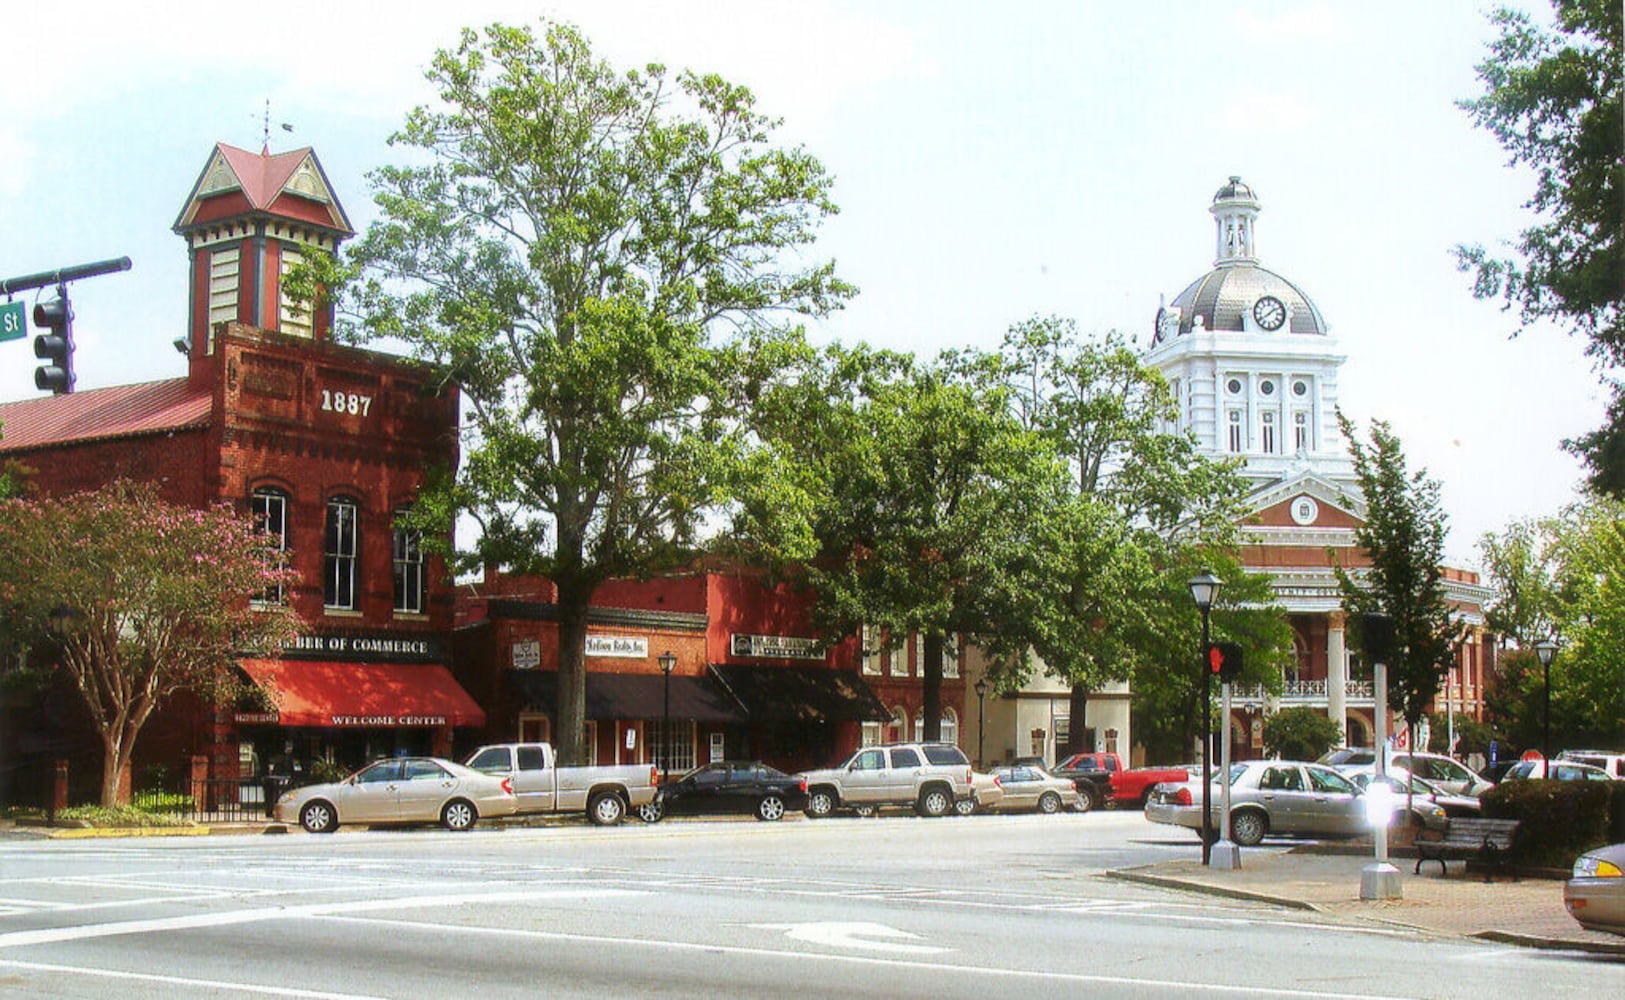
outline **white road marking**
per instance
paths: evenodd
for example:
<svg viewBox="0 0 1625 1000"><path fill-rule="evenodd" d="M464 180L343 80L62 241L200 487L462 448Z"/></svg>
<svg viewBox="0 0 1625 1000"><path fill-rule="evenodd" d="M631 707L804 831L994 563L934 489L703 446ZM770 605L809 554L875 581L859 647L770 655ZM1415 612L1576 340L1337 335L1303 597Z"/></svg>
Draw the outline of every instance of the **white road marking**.
<svg viewBox="0 0 1625 1000"><path fill-rule="evenodd" d="M838 922L823 921L791 924L753 924L749 926L761 929L782 930L790 938L827 946L918 955L948 953L951 949L933 946L901 943L906 940L921 940L920 936L882 924L870 922Z"/></svg>
<svg viewBox="0 0 1625 1000"><path fill-rule="evenodd" d="M524 902L561 899L586 899L643 895L635 890L549 887L543 888L431 895L260 908L183 916L31 930L0 934L0 949L114 936L226 926L265 921L406 908L440 907L489 902Z"/></svg>
<svg viewBox="0 0 1625 1000"><path fill-rule="evenodd" d="M124 971L0 959L0 968L13 968L31 971L50 972L157 983L176 986L241 992L284 997L307 998L314 1000L384 1000L370 995L327 992L235 982L128 972Z"/></svg>
<svg viewBox="0 0 1625 1000"><path fill-rule="evenodd" d="M1235 985L1047 971L889 958L669 940L447 924L368 917L334 915L323 918L331 921L415 928L445 938L453 934L567 942L746 957L783 959L801 965L814 961L836 964L853 964L959 976L977 976L1003 980L1038 980L1048 982L1178 990L1186 994L1212 994L1230 996L1303 998L1307 1000L1402 1000L1394 995L1275 988L1257 985Z"/></svg>

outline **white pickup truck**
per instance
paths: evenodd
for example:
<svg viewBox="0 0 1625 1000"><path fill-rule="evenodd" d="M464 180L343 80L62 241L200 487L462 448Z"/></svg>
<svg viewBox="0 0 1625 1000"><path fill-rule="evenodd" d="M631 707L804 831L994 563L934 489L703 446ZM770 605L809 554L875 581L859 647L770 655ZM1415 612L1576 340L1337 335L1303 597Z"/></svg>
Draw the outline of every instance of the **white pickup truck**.
<svg viewBox="0 0 1625 1000"><path fill-rule="evenodd" d="M509 777L518 803L517 815L585 813L594 824L607 826L619 823L628 811L653 802L659 787L659 769L651 765L557 766L552 745L544 742L484 745L476 750L465 761L466 766L483 773Z"/></svg>

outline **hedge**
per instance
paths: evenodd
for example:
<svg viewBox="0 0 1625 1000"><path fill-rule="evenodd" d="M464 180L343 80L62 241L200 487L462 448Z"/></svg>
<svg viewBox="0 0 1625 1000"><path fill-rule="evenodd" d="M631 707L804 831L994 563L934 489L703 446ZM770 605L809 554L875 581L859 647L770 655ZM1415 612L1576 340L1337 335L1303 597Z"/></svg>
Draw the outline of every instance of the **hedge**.
<svg viewBox="0 0 1625 1000"><path fill-rule="evenodd" d="M1564 781L1531 779L1503 782L1479 796L1484 817L1515 819L1520 822L1512 852L1515 863L1568 869L1580 853L1625 839L1625 782Z"/></svg>

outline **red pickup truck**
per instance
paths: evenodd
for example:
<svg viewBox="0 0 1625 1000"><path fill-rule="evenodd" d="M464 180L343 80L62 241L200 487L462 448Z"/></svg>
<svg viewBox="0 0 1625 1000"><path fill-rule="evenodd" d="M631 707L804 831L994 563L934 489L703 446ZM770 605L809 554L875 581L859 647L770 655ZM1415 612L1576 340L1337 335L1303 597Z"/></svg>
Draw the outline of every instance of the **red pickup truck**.
<svg viewBox="0 0 1625 1000"><path fill-rule="evenodd" d="M1152 787L1161 782L1183 782L1191 779L1190 773L1185 768L1124 768L1117 753L1094 752L1073 754L1049 770L1057 776L1072 779L1079 795L1079 807L1085 810L1103 804L1143 808Z"/></svg>

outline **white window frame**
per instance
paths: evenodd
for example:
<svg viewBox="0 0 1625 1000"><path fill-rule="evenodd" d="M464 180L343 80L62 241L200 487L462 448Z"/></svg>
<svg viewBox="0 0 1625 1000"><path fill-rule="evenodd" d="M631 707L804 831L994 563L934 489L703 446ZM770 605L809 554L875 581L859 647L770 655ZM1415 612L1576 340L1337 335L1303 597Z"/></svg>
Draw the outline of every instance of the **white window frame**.
<svg viewBox="0 0 1625 1000"><path fill-rule="evenodd" d="M335 496L328 500L324 525L324 609L331 611L354 611L359 609L359 524L360 506L358 500L348 496Z"/></svg>
<svg viewBox="0 0 1625 1000"><path fill-rule="evenodd" d="M421 532L404 527L399 523L398 518L405 513L404 509L397 512L397 520L392 533L392 557L394 612L398 614L423 614L425 607L425 590L426 578Z"/></svg>
<svg viewBox="0 0 1625 1000"><path fill-rule="evenodd" d="M1233 453L1240 453L1245 450L1244 429L1242 410L1238 408L1232 408L1227 411L1228 431L1228 452Z"/></svg>
<svg viewBox="0 0 1625 1000"><path fill-rule="evenodd" d="M877 630L866 624L861 627L860 635L862 666L863 675L878 676L882 673L881 659L883 654L875 637Z"/></svg>
<svg viewBox="0 0 1625 1000"><path fill-rule="evenodd" d="M251 519L257 531L275 538L274 548L279 564L284 564L287 555L288 506L290 499L286 491L276 487L259 487L254 490L250 497ZM280 584L269 586L251 599L251 604L263 606L279 605L285 602L286 596Z"/></svg>

